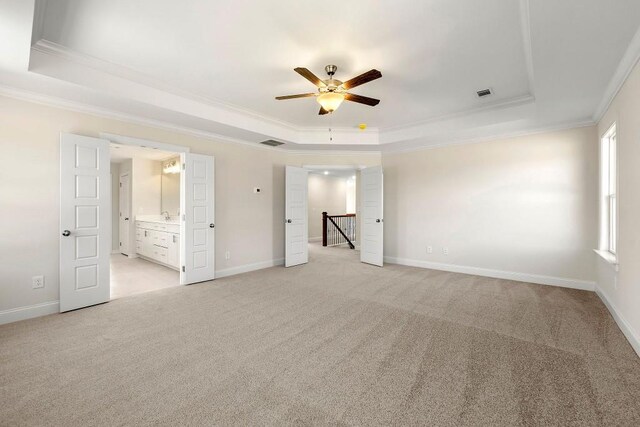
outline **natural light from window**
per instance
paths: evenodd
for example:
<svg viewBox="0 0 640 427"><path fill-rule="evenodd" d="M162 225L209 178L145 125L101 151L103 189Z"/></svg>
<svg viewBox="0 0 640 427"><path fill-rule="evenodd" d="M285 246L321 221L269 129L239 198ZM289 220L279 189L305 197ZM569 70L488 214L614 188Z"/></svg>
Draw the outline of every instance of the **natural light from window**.
<svg viewBox="0 0 640 427"><path fill-rule="evenodd" d="M616 148L617 144L616 126L614 123L602 138L601 143L600 169L601 185L600 246L600 250L615 259L617 252L617 160Z"/></svg>

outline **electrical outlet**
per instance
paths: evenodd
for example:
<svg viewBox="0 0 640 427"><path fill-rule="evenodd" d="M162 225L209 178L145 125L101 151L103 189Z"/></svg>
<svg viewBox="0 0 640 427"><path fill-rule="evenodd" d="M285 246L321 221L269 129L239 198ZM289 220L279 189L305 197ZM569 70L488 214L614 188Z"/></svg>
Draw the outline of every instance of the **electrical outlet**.
<svg viewBox="0 0 640 427"><path fill-rule="evenodd" d="M432 254L433 253L433 249L432 246L427 246L426 251L428 254Z"/></svg>
<svg viewBox="0 0 640 427"><path fill-rule="evenodd" d="M444 255L448 255L449 253L449 251L447 247L443 247L443 253Z"/></svg>
<svg viewBox="0 0 640 427"><path fill-rule="evenodd" d="M32 279L32 287L33 289L37 289L44 288L44 276L40 275L41 276L33 276Z"/></svg>
<svg viewBox="0 0 640 427"><path fill-rule="evenodd" d="M230 253L231 252L227 251L225 253L225 259L228 260L230 259Z"/></svg>

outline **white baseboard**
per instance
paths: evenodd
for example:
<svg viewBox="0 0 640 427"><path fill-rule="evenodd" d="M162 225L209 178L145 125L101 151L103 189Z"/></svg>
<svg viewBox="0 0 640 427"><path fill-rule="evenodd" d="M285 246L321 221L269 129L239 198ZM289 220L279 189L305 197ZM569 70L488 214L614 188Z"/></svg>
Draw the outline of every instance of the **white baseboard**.
<svg viewBox="0 0 640 427"><path fill-rule="evenodd" d="M391 257L384 257L384 261L389 263L429 269L447 271L466 274L532 283L546 285L591 291L595 291L595 282L576 279L572 279L516 272L488 269L484 268L432 262Z"/></svg>
<svg viewBox="0 0 640 427"><path fill-rule="evenodd" d="M312 243L315 242L320 242L322 241L322 237L310 237L309 239L308 237L308 242Z"/></svg>
<svg viewBox="0 0 640 427"><path fill-rule="evenodd" d="M59 313L59 301L52 301L43 303L0 311L0 324L4 324L56 313Z"/></svg>
<svg viewBox="0 0 640 427"><path fill-rule="evenodd" d="M639 357L640 355L640 336L626 320L622 316L615 306L607 296L602 289L597 286L596 287L595 291L609 311L619 327Z"/></svg>
<svg viewBox="0 0 640 427"><path fill-rule="evenodd" d="M284 258L279 258L281 259L276 259L250 264L240 266L216 271L215 276L217 278L221 278L263 269L281 265L284 265Z"/></svg>
<svg viewBox="0 0 640 427"><path fill-rule="evenodd" d="M44 303L21 307L0 311L0 325L51 314L59 313L59 301L52 301ZM220 278L271 267L284 264L284 258L244 265L227 269L216 271L216 278Z"/></svg>

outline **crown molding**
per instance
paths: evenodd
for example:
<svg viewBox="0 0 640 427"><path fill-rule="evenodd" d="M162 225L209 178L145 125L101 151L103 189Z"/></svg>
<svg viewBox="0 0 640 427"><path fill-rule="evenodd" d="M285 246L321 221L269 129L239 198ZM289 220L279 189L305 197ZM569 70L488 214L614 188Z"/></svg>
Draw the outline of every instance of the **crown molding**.
<svg viewBox="0 0 640 427"><path fill-rule="evenodd" d="M299 144L327 144L322 132L326 133L328 128L308 127L301 127L245 109L185 91L130 68L75 51L45 39L40 39L31 47L32 59L29 70L35 74L47 69L50 60L56 71L52 76L43 71L42 75L67 81L58 74L66 72L76 76L81 76L79 81L73 78L68 82L82 86L87 86L87 81L100 82L96 84L111 88L115 96L122 96L126 93L134 95L132 99L142 103L149 103L153 100L160 101L156 106L224 125L252 132L285 142ZM332 127L333 145L375 145L379 144L378 129L372 128L362 134L355 128ZM122 90L122 83L130 86ZM64 72L61 67L67 67ZM357 136L357 141L352 137ZM92 73L96 74L88 77Z"/></svg>
<svg viewBox="0 0 640 427"><path fill-rule="evenodd" d="M131 124L152 127L167 131L180 133L192 136L224 143L242 144L254 148L267 151L278 150L278 147L271 147L248 141L238 139L214 133L172 124L163 121L155 120L111 110L73 101L16 88L0 85L0 95L41 105L94 116L104 118L116 120Z"/></svg>
<svg viewBox="0 0 640 427"><path fill-rule="evenodd" d="M65 110L124 122L136 125L152 127L170 132L174 132L223 143L238 144L254 149L273 152L277 152L290 154L323 155L333 156L338 155L381 155L381 150L365 150L364 145L362 151L348 150L336 150L334 146L330 146L334 149L289 149L288 147L295 146L304 147L304 145L292 144L287 144L277 147L271 147L255 142L248 141L198 129L175 125L162 121L145 118L112 110L97 107L87 104L66 100L56 97L16 88L0 84L0 95L49 107L59 108Z"/></svg>
<svg viewBox="0 0 640 427"><path fill-rule="evenodd" d="M640 60L640 27L633 38L607 87L600 103L593 116L593 121L597 123L602 119L636 65Z"/></svg>
<svg viewBox="0 0 640 427"><path fill-rule="evenodd" d="M472 109L438 117L427 122L397 128L393 130L382 132L380 136L382 146L399 143L406 141L420 139L426 134L425 129L426 127L435 123L442 123L458 118L512 108L522 107L534 103L535 99L532 95L529 94L514 98L504 101L500 101L478 107Z"/></svg>
<svg viewBox="0 0 640 427"><path fill-rule="evenodd" d="M530 94L523 95L503 100L485 103L482 105L433 117L423 120L390 127L382 128L381 131L382 134L401 131L418 128L422 126L431 124L456 118L464 117L483 112L502 109L517 106L523 105L535 102L535 98Z"/></svg>
<svg viewBox="0 0 640 427"><path fill-rule="evenodd" d="M401 144L394 144L397 146L383 150L383 154L398 154L415 152L446 147L451 146L473 144L529 136L545 133L556 132L570 129L574 129L592 126L594 126L598 123L590 119L583 120L569 121L562 123L549 126L534 127L526 130L503 133L499 133L483 137L473 138L465 138L419 146L408 147Z"/></svg>
<svg viewBox="0 0 640 427"><path fill-rule="evenodd" d="M420 146L408 147L399 143L380 146L363 146L363 150L348 150L334 149L340 146L331 146L333 149L291 149L287 147L295 146L304 147L304 145L288 144L278 147L270 147L254 142L247 141L193 128L174 125L169 123L96 107L89 105L2 85L0 85L0 95L37 104L124 122L136 125L147 126L223 143L239 144L249 148L266 151L283 153L289 155L342 156L379 156L387 154L395 154L415 152L451 146L478 143L526 136L583 127L593 126L597 124L594 120L585 120L571 121L551 126L533 128L523 131L499 134L478 138L456 139L449 141Z"/></svg>
<svg viewBox="0 0 640 427"><path fill-rule="evenodd" d="M287 122L272 118L238 106L216 100L189 92L176 87L149 75L125 66L75 51L57 43L45 39L41 39L32 45L32 50L91 68L91 69L133 82L164 92L210 106L228 110L245 115L254 119L266 122L273 125L281 126L293 131L304 129Z"/></svg>
<svg viewBox="0 0 640 427"><path fill-rule="evenodd" d="M302 145L309 144L328 144L328 128L304 127L266 116L244 108L190 93L130 68L72 50L62 45L41 38L32 47L32 51L44 55L75 65L85 67L110 78L116 78L187 100L205 108L213 108L225 117L230 117L224 114L234 114L237 119L244 123L242 129L264 134L285 141ZM416 122L391 127L379 128L373 127L363 131L350 127L332 127L333 145L379 145L400 142L409 134L414 139L416 135L425 134L428 130L423 128L438 122L485 112L513 107L535 102L535 98L530 92L523 95L504 100L486 103L467 109L440 115ZM525 55L528 59L528 77L531 83L533 78L530 54L530 37L525 37ZM523 20L525 27L524 33L529 33L528 13ZM238 127L238 120L236 124L220 121L221 124ZM528 10L527 0L520 0L527 5L523 10ZM260 123L271 127L267 130ZM37 66L30 71L37 72ZM283 135L291 135L283 139ZM200 117L207 120L205 116ZM358 139L354 142L356 135Z"/></svg>

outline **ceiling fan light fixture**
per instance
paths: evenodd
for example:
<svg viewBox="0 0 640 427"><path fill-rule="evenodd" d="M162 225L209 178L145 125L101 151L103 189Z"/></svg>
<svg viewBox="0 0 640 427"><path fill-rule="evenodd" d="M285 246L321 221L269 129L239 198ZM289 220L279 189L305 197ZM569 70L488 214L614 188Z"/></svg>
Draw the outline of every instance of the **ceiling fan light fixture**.
<svg viewBox="0 0 640 427"><path fill-rule="evenodd" d="M328 112L332 112L336 110L341 104L345 98L344 94L341 93L331 92L320 93L316 98L318 102L322 107L322 108Z"/></svg>

